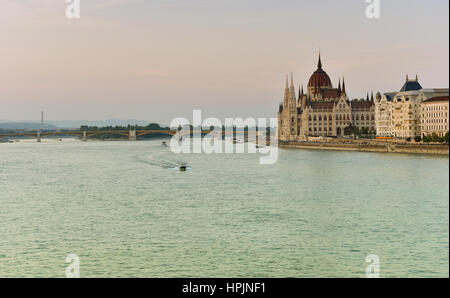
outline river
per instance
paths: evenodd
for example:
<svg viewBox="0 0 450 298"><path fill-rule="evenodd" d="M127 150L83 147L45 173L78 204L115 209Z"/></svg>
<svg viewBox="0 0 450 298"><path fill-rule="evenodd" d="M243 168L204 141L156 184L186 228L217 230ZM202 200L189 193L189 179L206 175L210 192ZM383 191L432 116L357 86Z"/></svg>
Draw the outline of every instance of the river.
<svg viewBox="0 0 450 298"><path fill-rule="evenodd" d="M0 277L64 277L67 265L64 260L69 253L80 257L80 273L82 277L364 277L367 265L366 256L373 253L379 257L381 277L449 277L449 157L399 154L296 150L280 149L278 162L272 165L260 165L256 154L175 154L161 146L161 140L132 142L80 142L74 141L0 144ZM189 165L188 172L179 172L176 167L182 163Z"/></svg>

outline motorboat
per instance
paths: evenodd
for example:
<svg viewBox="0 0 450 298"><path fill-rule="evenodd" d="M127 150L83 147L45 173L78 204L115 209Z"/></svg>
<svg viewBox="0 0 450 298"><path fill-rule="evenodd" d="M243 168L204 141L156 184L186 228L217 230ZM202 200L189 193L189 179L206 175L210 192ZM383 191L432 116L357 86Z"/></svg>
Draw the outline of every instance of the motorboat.
<svg viewBox="0 0 450 298"><path fill-rule="evenodd" d="M235 144L241 144L245 142L243 140L239 138L233 137L232 141L234 145Z"/></svg>

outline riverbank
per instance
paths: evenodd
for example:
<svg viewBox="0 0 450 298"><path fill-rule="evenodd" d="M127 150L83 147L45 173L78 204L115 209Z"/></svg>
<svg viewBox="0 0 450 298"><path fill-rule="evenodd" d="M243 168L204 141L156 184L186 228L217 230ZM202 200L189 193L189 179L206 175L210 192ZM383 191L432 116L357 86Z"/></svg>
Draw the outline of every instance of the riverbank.
<svg viewBox="0 0 450 298"><path fill-rule="evenodd" d="M280 142L279 146L283 148L308 149L311 150L329 150L348 151L371 152L375 152L398 153L419 154L444 155L449 155L449 145L434 145L415 143L399 143L376 141L358 141L354 140L350 141L347 140L343 141L336 140L332 142Z"/></svg>

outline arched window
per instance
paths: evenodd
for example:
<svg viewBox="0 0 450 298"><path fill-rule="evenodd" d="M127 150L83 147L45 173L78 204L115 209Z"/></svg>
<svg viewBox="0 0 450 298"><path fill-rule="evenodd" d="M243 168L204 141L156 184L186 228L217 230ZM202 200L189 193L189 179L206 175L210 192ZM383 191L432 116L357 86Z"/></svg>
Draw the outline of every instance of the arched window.
<svg viewBox="0 0 450 298"><path fill-rule="evenodd" d="M361 115L361 120L364 121L365 119L364 120L364 115Z"/></svg>
<svg viewBox="0 0 450 298"><path fill-rule="evenodd" d="M327 115L324 116L324 121L327 121Z"/></svg>
<svg viewBox="0 0 450 298"><path fill-rule="evenodd" d="M319 121L322 121L322 117L323 116L319 115Z"/></svg>

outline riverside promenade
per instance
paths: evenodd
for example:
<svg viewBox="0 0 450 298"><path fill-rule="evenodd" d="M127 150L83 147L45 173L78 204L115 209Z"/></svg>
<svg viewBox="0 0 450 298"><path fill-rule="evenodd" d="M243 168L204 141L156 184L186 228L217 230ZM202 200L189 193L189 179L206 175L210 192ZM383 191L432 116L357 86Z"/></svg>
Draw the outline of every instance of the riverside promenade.
<svg viewBox="0 0 450 298"><path fill-rule="evenodd" d="M399 153L420 154L445 155L449 155L449 145L408 142L400 140L373 140L363 139L357 140L351 139L329 138L310 138L306 141L290 142L279 142L279 146L283 148L318 150L331 150L348 151L371 152Z"/></svg>

